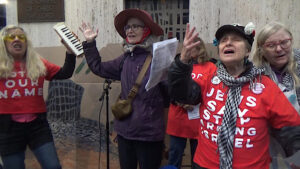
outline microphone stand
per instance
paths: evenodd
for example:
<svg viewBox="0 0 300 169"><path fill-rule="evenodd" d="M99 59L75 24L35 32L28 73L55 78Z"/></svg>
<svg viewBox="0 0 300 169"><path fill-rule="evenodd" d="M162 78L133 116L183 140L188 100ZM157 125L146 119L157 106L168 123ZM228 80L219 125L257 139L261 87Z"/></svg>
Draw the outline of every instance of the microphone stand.
<svg viewBox="0 0 300 169"><path fill-rule="evenodd" d="M105 98L103 97L106 96L105 99L106 97L106 139L107 155L107 169L109 169L109 89L111 89L111 85L112 81L113 80L105 79L104 85L105 85L103 89L102 95L99 100L100 101L101 101Z"/></svg>

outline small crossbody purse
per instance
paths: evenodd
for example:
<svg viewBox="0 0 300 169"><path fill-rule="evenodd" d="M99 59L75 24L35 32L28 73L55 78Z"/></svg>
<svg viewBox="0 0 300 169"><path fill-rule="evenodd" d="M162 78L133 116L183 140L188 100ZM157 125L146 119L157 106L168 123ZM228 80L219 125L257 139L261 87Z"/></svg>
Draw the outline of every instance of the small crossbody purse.
<svg viewBox="0 0 300 169"><path fill-rule="evenodd" d="M143 78L151 62L152 57L151 54L149 54L146 59L141 70L142 71L140 71L135 83L132 88L129 92L127 99L120 99L120 95L118 98L115 104L114 103L111 107L112 112L114 116L117 120L122 120L129 116L132 112L132 102L135 97L137 93Z"/></svg>

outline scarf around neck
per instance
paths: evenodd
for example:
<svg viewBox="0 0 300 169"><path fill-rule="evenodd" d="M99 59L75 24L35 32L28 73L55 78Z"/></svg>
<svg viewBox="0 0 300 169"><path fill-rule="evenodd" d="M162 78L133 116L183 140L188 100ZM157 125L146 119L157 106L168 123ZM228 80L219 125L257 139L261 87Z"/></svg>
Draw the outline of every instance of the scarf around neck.
<svg viewBox="0 0 300 169"><path fill-rule="evenodd" d="M299 113L300 107L300 88L295 86L295 81L292 75L288 72L287 71L283 72L276 72L272 69L270 65L265 63L264 65L263 65L266 70L265 74L271 78L277 85L280 89L285 95L293 106ZM300 70L299 67L299 63L297 60L298 64L297 71L299 77ZM278 78L278 76L281 76L281 82Z"/></svg>
<svg viewBox="0 0 300 169"><path fill-rule="evenodd" d="M123 49L125 50L125 54L127 52L133 52L136 47L140 47L146 49L147 51L151 51L152 54L152 47L153 43L157 42L159 41L159 37L157 36L151 35L147 37L142 43L136 44L130 44L126 42L128 41L124 40L123 45Z"/></svg>
<svg viewBox="0 0 300 169"><path fill-rule="evenodd" d="M220 64L217 71L217 76L225 85L229 87L228 94L226 101L222 124L220 128L217 141L220 160L220 169L232 169L233 149L233 144L235 135L236 127L236 123L238 112L238 106L240 102L241 90L243 85L249 82L250 84L249 89L253 89L257 80L257 77L261 75L264 69L254 67L252 63L248 62L246 70L240 77L236 78L230 75L226 70L223 64Z"/></svg>
<svg viewBox="0 0 300 169"><path fill-rule="evenodd" d="M279 82L279 81L277 77L275 72L274 72L269 64L265 64L263 65L266 70L265 74L271 78L277 85L280 83L286 88L286 91L289 91L293 89L294 87L294 82L293 77L289 74L291 73L285 72L281 73L282 78L282 82Z"/></svg>

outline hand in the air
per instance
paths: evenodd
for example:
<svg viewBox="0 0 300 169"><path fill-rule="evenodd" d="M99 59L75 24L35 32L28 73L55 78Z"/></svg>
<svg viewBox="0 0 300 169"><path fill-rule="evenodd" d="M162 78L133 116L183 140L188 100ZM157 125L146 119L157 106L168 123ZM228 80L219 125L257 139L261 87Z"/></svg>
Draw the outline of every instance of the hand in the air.
<svg viewBox="0 0 300 169"><path fill-rule="evenodd" d="M183 43L183 47L181 53L180 60L184 63L188 63L192 58L191 53L191 49L196 46L200 44L200 41L194 42L194 40L198 35L198 33L194 33L195 29L195 27L193 27L190 31L190 25L188 22L186 29L185 37Z"/></svg>
<svg viewBox="0 0 300 169"><path fill-rule="evenodd" d="M98 28L95 32L94 30L89 23L87 24L84 22L82 22L81 27L79 27L80 30L83 34L87 42L90 42L95 41L93 40L97 37L98 33Z"/></svg>

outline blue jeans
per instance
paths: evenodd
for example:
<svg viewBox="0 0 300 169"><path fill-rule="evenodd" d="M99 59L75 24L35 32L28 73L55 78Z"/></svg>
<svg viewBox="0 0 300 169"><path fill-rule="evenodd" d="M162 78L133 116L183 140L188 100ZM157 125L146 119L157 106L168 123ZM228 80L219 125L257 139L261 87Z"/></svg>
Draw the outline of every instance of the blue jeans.
<svg viewBox="0 0 300 169"><path fill-rule="evenodd" d="M39 162L42 168L43 169L61 169L61 166L58 159L55 147L53 142L49 142L40 146L33 150L32 150L34 154ZM24 164L25 156L25 151L22 152L16 153L10 155L2 156L3 166L4 164L3 169L25 169L25 162Z"/></svg>
<svg viewBox="0 0 300 169"><path fill-rule="evenodd" d="M169 151L168 164L171 165L175 166L179 169L181 168L182 158L184 151L184 150L186 146L187 138L179 137L174 136L170 135L170 146ZM191 160L191 164L193 164L193 158L196 150L197 144L197 139L189 139L190 141Z"/></svg>

